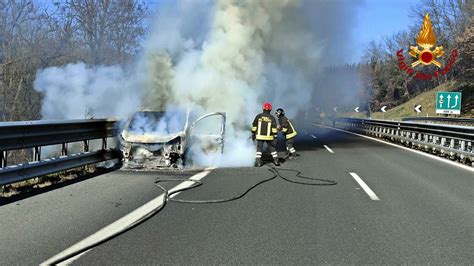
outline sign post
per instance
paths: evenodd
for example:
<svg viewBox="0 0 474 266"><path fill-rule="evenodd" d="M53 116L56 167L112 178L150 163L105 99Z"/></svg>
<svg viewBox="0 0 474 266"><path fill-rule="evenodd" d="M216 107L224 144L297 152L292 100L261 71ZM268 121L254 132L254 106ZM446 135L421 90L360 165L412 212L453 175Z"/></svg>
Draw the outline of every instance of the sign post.
<svg viewBox="0 0 474 266"><path fill-rule="evenodd" d="M461 97L463 95L459 92L437 92L436 99L436 113L439 114L460 114L461 112Z"/></svg>

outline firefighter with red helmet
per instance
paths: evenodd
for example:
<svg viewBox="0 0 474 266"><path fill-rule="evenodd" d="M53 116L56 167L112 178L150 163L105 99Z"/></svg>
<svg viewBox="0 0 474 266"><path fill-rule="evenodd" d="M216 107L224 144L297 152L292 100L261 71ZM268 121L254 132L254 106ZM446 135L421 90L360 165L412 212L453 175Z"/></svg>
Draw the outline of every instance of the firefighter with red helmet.
<svg viewBox="0 0 474 266"><path fill-rule="evenodd" d="M297 133L293 125L290 120L286 117L283 109L282 108L278 108L275 113L278 119L279 124L279 128L283 133L285 137L286 141L286 146L288 154L286 158L291 159L295 159L296 157L296 151L293 146L294 142L294 138L296 137Z"/></svg>
<svg viewBox="0 0 474 266"><path fill-rule="evenodd" d="M257 115L254 120L252 124L252 139L257 142L257 146L255 166L259 167L262 166L262 152L264 143L266 143L269 149L273 159L275 166L280 166L278 156L276 149L276 140L278 131L277 126L276 118L271 114L272 107L270 103L266 102L263 106L263 112Z"/></svg>

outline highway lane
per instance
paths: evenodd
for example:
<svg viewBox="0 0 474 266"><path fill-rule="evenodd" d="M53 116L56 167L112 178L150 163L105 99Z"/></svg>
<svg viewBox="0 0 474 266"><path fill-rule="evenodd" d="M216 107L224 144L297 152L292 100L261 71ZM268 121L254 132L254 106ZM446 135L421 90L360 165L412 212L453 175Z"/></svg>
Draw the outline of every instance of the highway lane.
<svg viewBox="0 0 474 266"><path fill-rule="evenodd" d="M157 177L169 177L188 178L197 171L172 174L160 173L162 174L122 171L116 171L44 193L6 204L0 201L0 215L1 219L0 228L1 241L0 250L0 265L38 264L67 247L72 245L144 204L159 194L153 184Z"/></svg>
<svg viewBox="0 0 474 266"><path fill-rule="evenodd" d="M335 186L302 186L276 179L261 185L239 200L226 203L201 205L170 202L163 211L137 227L97 247L73 262L79 264L100 264L177 263L181 264L234 263L254 264L259 263L335 263L375 264L386 263L468 263L473 261L474 220L473 203L474 176L471 172L407 151L352 135L324 128L312 127L300 135L296 146L302 156L296 160L286 162L282 167L301 170L304 175L335 180L339 184ZM56 254L158 195L159 191L153 185L156 175L116 172L0 207L0 217L7 217L0 227L4 239L0 256L0 264L37 264ZM258 181L271 177L272 173L264 168L216 169L203 179L204 186L179 194L177 198L196 199L213 199L235 196ZM356 173L381 200L372 200L349 173ZM295 178L293 173L282 172L286 177ZM187 173L181 177L189 177L193 173Z"/></svg>
<svg viewBox="0 0 474 266"><path fill-rule="evenodd" d="M284 166L301 170L307 175L336 180L339 185L331 187L315 187L290 184L281 180L276 180L262 185L241 200L220 204L199 205L171 203L159 214L140 226L94 249L77 260L78 264L124 263L129 264L146 263L211 264L232 263L257 264L291 263L295 264L326 263L385 264L400 263L467 264L473 261L473 239L474 229L473 196L474 178L471 172L407 151L373 141L328 129L315 128L307 138L298 142L297 147L302 155L298 160L287 162ZM264 168L249 168L245 169L217 169L207 176L203 187L179 195L189 199L204 199L224 197L238 194L247 186L272 175ZM371 199L349 173L357 173L379 197L379 202ZM329 152L324 145L330 148L334 153Z"/></svg>

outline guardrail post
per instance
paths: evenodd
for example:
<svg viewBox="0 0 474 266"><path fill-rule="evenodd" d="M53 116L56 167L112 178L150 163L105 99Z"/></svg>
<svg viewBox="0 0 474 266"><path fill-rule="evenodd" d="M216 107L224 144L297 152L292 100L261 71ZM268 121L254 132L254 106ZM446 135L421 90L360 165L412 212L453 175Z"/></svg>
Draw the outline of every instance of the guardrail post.
<svg viewBox="0 0 474 266"><path fill-rule="evenodd" d="M104 138L102 140L102 149L105 150L107 149L107 140L108 139Z"/></svg>
<svg viewBox="0 0 474 266"><path fill-rule="evenodd" d="M83 141L83 152L89 152L89 142L90 141L87 140Z"/></svg>
<svg viewBox="0 0 474 266"><path fill-rule="evenodd" d="M0 168L3 168L7 166L7 151L0 151Z"/></svg>
<svg viewBox="0 0 474 266"><path fill-rule="evenodd" d="M460 142L460 150L464 152L467 151L466 146L466 141L462 140ZM466 157L462 154L461 153L460 157L462 160Z"/></svg>
<svg viewBox="0 0 474 266"><path fill-rule="evenodd" d="M68 143L62 143L61 154L61 156L67 156L68 154Z"/></svg>
<svg viewBox="0 0 474 266"><path fill-rule="evenodd" d="M454 150L455 146L455 140L453 139L450 140L449 148L451 149L449 153L451 155L449 156L453 156L456 154L451 150Z"/></svg>
<svg viewBox="0 0 474 266"><path fill-rule="evenodd" d="M41 146L38 146L33 148L33 155L32 157L33 161L40 161L41 159Z"/></svg>

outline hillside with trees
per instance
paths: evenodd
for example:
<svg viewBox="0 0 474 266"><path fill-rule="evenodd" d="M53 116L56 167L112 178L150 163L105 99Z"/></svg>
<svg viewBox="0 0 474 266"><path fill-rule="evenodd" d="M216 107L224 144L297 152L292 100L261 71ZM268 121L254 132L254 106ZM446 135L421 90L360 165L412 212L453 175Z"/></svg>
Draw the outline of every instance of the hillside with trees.
<svg viewBox="0 0 474 266"><path fill-rule="evenodd" d="M53 66L58 66L81 61L91 65L128 65L142 50L143 41L146 36L149 14L147 3L135 0L112 1L98 0L82 1L58 0L47 3L33 0L2 0L0 4L0 121L34 120L41 119L42 94L33 89L33 84L37 70ZM472 0L424 0L411 7L412 25L405 30L391 36L386 36L381 41L368 44L361 62L351 65L329 67L325 70L328 74L314 87L323 86L335 91L331 99L320 99L321 95L313 94L313 104L327 104L348 95L357 99L362 111L369 109L374 112L384 105L392 108L406 102L420 94L448 82L454 83L457 91L463 92L463 113L471 113L474 103L474 23L472 18L474 6ZM457 59L450 72L428 81L409 76L398 67L397 51L403 48L406 58L411 60L408 55L409 45L415 45L426 12L430 14L432 23L437 39L437 46L443 46L445 54L439 61L445 66L448 62L450 53L455 47L459 53ZM438 68L432 65L422 68L427 72L434 72ZM348 88L354 91L346 94Z"/></svg>
<svg viewBox="0 0 474 266"><path fill-rule="evenodd" d="M109 1L81 1L67 0L47 1L17 0L1 0L0 5L0 121L32 120L41 119L40 114L42 95L33 89L33 84L37 70L53 66L59 66L80 61L90 64L123 64L129 63L141 49L140 43L144 38L146 31L143 23L147 15L147 6L137 0Z"/></svg>
<svg viewBox="0 0 474 266"><path fill-rule="evenodd" d="M371 42L367 48L362 62L361 73L372 111L379 110L381 106L385 105L392 108L410 100L421 93L448 82L457 82L454 90L463 92L463 100L462 113L471 113L474 101L474 63L474 22L472 18L474 5L473 1L445 0L422 0L420 4L411 7L411 15L413 19L413 24L409 29L384 38L382 42ZM457 60L450 71L446 74L430 80L422 80L409 75L398 68L397 50L404 49L405 58L409 57L408 50L410 45L415 45L426 13L430 14L432 23L437 39L437 46L443 46L445 53L443 57L438 60L445 66L448 62L452 50L456 48L458 52ZM437 69L435 65L424 66L423 71L434 73Z"/></svg>

